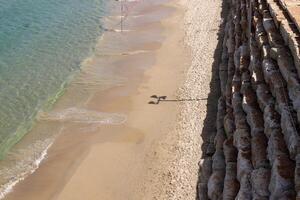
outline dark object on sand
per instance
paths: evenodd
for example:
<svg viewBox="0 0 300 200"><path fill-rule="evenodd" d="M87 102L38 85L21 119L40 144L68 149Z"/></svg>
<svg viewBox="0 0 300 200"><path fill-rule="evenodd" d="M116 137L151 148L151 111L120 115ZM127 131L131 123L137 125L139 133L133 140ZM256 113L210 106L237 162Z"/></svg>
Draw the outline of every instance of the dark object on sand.
<svg viewBox="0 0 300 200"><path fill-rule="evenodd" d="M162 101L169 102L173 102L188 101L194 101L207 100L207 98L195 99L167 99L167 96L163 96L153 95L149 97L157 100L155 101L151 101L147 103L150 104L158 104Z"/></svg>

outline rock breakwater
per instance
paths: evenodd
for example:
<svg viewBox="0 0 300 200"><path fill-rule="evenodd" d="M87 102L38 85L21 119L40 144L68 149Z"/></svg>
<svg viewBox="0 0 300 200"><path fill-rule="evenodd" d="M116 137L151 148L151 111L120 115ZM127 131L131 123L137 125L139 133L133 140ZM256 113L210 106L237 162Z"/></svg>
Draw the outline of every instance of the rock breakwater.
<svg viewBox="0 0 300 200"><path fill-rule="evenodd" d="M218 103L218 110L216 124L216 132L205 139L203 146L207 147L203 153L204 162L202 163L198 185L198 199L250 199L293 199L300 198L300 139L299 135L300 107L300 31L297 19L288 9L290 4L286 1L272 0L227 0L230 9L225 23L221 63L219 67L219 74L221 93ZM295 1L294 6L300 5Z"/></svg>

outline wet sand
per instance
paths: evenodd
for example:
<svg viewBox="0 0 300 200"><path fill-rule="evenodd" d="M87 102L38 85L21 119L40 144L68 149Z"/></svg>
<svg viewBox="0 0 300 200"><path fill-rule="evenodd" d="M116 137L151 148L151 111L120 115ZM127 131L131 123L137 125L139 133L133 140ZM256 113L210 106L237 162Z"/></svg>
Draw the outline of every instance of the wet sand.
<svg viewBox="0 0 300 200"><path fill-rule="evenodd" d="M152 181L148 178L154 175L150 168L157 159L153 157L153 153L162 155L166 153L156 145L164 138L167 133L174 131L177 118L179 111L178 102L162 102L157 105L148 104L151 95L163 95L170 99L176 99L178 90L185 76L185 71L190 64L189 51L183 44L184 32L182 28L184 12L179 2L172 0L167 1L159 0L149 1L142 0L128 2L130 11L124 25L125 32L107 32L100 38L96 48L95 55L85 61L82 70L68 88L65 93L55 105L52 111L41 118L37 125L32 131L37 133L45 127L49 130L59 127L60 133L49 150L47 156L38 169L15 187L13 191L6 196L6 200L33 200L56 199L64 200L101 199L154 199L145 187ZM83 111L85 117L95 113L101 113L109 115L111 120L120 117L115 124L106 123L105 120L98 123L87 123L80 117ZM75 121L72 117L63 119L52 117L67 111L76 116ZM107 26L116 22L112 15L112 19L108 19Z"/></svg>

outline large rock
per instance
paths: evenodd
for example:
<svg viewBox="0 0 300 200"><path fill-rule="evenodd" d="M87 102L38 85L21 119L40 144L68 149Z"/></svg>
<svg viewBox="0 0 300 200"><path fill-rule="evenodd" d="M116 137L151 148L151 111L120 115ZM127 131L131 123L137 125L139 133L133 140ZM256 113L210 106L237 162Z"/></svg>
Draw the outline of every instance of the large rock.
<svg viewBox="0 0 300 200"><path fill-rule="evenodd" d="M278 107L277 111L278 110L281 112L288 106L290 105L290 101L288 95L287 89L283 87L284 88L281 88L277 89L277 90L274 95L276 99L277 109Z"/></svg>
<svg viewBox="0 0 300 200"><path fill-rule="evenodd" d="M198 183L197 188L197 195L199 200L208 200L208 188L207 183Z"/></svg>
<svg viewBox="0 0 300 200"><path fill-rule="evenodd" d="M251 109L247 114L247 121L251 128L251 135L254 136L258 134L259 134L264 131L264 123L263 116L262 112L258 109Z"/></svg>
<svg viewBox="0 0 300 200"><path fill-rule="evenodd" d="M286 83L276 65L271 59L264 59L263 62L263 70L264 76L266 81L269 85L273 95L275 95L277 90L281 88L286 88Z"/></svg>
<svg viewBox="0 0 300 200"><path fill-rule="evenodd" d="M261 132L251 138L251 147L252 163L254 168L269 167L269 163L267 157L267 143L268 141L266 137L263 132Z"/></svg>
<svg viewBox="0 0 300 200"><path fill-rule="evenodd" d="M252 88L247 87L247 88L242 86L243 90L242 93L243 91L243 105L242 103L244 111L248 114L253 108L257 106L257 102L256 95Z"/></svg>
<svg viewBox="0 0 300 200"><path fill-rule="evenodd" d="M296 157L295 172L295 179L294 177L295 185L295 189L297 193L297 198L300 198L300 155L299 153Z"/></svg>
<svg viewBox="0 0 300 200"><path fill-rule="evenodd" d="M234 141L233 143L235 147L239 150L247 152L250 152L251 148L251 138L249 129L236 129L235 133L234 134Z"/></svg>
<svg viewBox="0 0 300 200"><path fill-rule="evenodd" d="M223 152L221 149L217 149L214 154L212 158L212 174L209 179L208 182L207 187L208 193L208 197L213 200L218 200L222 198L222 194L224 181L225 173L225 160Z"/></svg>
<svg viewBox="0 0 300 200"><path fill-rule="evenodd" d="M214 145L216 150L222 150L223 148L223 144L226 139L226 135L224 129L219 129L218 128L217 133L214 139Z"/></svg>
<svg viewBox="0 0 300 200"><path fill-rule="evenodd" d="M207 145L205 151L206 149L205 154L207 156L213 156L213 153L214 155L216 149L215 148L214 141L216 134L216 132L214 131L212 131L208 141L207 140Z"/></svg>
<svg viewBox="0 0 300 200"><path fill-rule="evenodd" d="M269 87L265 84L259 84L257 87L256 91L257 99L259 106L261 110L264 110L268 105L273 104L275 103L274 98L273 98L271 93L270 92Z"/></svg>
<svg viewBox="0 0 300 200"><path fill-rule="evenodd" d="M232 81L232 91L233 95L235 93L239 93L241 88L241 77L238 71L236 71Z"/></svg>
<svg viewBox="0 0 300 200"><path fill-rule="evenodd" d="M295 159L296 155L300 152L299 149L300 148L299 143L299 137L297 127L297 123L295 119L294 113L291 111L289 107L284 107L281 111L281 125L283 132L285 141L287 145L288 151L289 149L290 157L293 159Z"/></svg>
<svg viewBox="0 0 300 200"><path fill-rule="evenodd" d="M242 177L251 173L253 169L253 168L251 160L251 151L245 151L239 150L237 160L237 178L240 182Z"/></svg>
<svg viewBox="0 0 300 200"><path fill-rule="evenodd" d="M236 50L235 49L234 56L234 62L236 69L240 70L240 63L241 51L241 47L239 48Z"/></svg>
<svg viewBox="0 0 300 200"><path fill-rule="evenodd" d="M246 115L240 107L239 111L234 113L235 115L235 125L236 129L249 129L249 127L246 119Z"/></svg>
<svg viewBox="0 0 300 200"><path fill-rule="evenodd" d="M219 149L217 149L212 158L213 163L212 164L212 168L213 172L219 170L223 170L224 172L225 168L225 160L223 151Z"/></svg>
<svg viewBox="0 0 300 200"><path fill-rule="evenodd" d="M271 105L271 103L265 107L264 112L264 131L267 137L270 137L271 134L274 129L280 129L280 117L279 113L275 110L275 107L273 103Z"/></svg>
<svg viewBox="0 0 300 200"><path fill-rule="evenodd" d="M197 193L199 200L207 200L208 198L207 194L208 192L207 187L208 181L212 173L212 158L210 157L206 157L201 161L203 162L199 162L199 180L197 186Z"/></svg>
<svg viewBox="0 0 300 200"><path fill-rule="evenodd" d="M224 120L224 126L227 137L231 137L235 129L234 118L234 117L232 112L229 112L225 115Z"/></svg>
<svg viewBox="0 0 300 200"><path fill-rule="evenodd" d="M268 43L268 38L267 34L264 29L261 19L257 18L258 20L256 24L255 31L256 29L256 35L255 33L256 40L258 44L259 47L263 47L261 46L269 44Z"/></svg>
<svg viewBox="0 0 300 200"><path fill-rule="evenodd" d="M218 171L214 171L210 178L208 182L207 189L208 187L208 197L212 200L221 200L223 195L223 191L224 181L225 171L221 170L216 170Z"/></svg>
<svg viewBox="0 0 300 200"><path fill-rule="evenodd" d="M281 131L281 129L272 129L270 133L269 132L270 136L268 142L268 161L269 159L270 163L274 163L276 158L279 156L284 156L288 157L288 150L286 144L284 140L284 137Z"/></svg>
<svg viewBox="0 0 300 200"><path fill-rule="evenodd" d="M297 71L294 65L294 62L292 56L289 52L289 49L285 47L282 48L276 48L277 50L277 54L276 59L280 70L285 80L288 82L290 78L294 78L295 77L299 85L299 80L297 80L299 78L296 78L297 76Z"/></svg>
<svg viewBox="0 0 300 200"><path fill-rule="evenodd" d="M237 160L237 151L235 147L233 145L233 137L231 137L226 140L225 141L223 145L223 147L225 158L225 162L227 163L232 162L236 162Z"/></svg>
<svg viewBox="0 0 300 200"><path fill-rule="evenodd" d="M226 87L228 75L227 67L227 63L222 63L220 66L219 74L220 82L221 91L222 95L225 95L226 91ZM225 67L226 65L226 69L222 69L224 65Z"/></svg>
<svg viewBox="0 0 300 200"><path fill-rule="evenodd" d="M250 48L251 58L251 62L254 58L254 60L259 60L261 56L261 52L260 51L257 43L253 34L250 38Z"/></svg>
<svg viewBox="0 0 300 200"><path fill-rule="evenodd" d="M276 194L271 194L270 198L268 199L273 200L279 200L277 199L284 200L292 200L296 199L296 194L294 190L287 190L283 192L282 192L280 196L280 197L274 195Z"/></svg>
<svg viewBox="0 0 300 200"><path fill-rule="evenodd" d="M275 159L272 167L270 183L269 188L269 190L271 194L270 199L280 199L286 196L287 192L290 191L292 192L294 189L294 181L293 183L294 175L294 171L295 167L293 163L287 156L283 155L278 155Z"/></svg>
<svg viewBox="0 0 300 200"><path fill-rule="evenodd" d="M284 41L282 37L277 29L277 28L269 12L264 12L263 21L263 25L268 35L269 42L272 47L282 47L284 45Z"/></svg>
<svg viewBox="0 0 300 200"><path fill-rule="evenodd" d="M239 48L241 48L240 51L240 68L241 72L243 72L247 71L249 66L250 60L250 54L249 47L247 43L245 43Z"/></svg>
<svg viewBox="0 0 300 200"><path fill-rule="evenodd" d="M251 175L249 174L245 174L245 175L241 177L240 184L240 189L236 198L236 200L252 200L252 192L251 181L251 177L250 179Z"/></svg>
<svg viewBox="0 0 300 200"><path fill-rule="evenodd" d="M252 69L251 76L251 80L252 86L255 90L258 86L258 85L263 84L265 82L263 73L261 69L261 61L257 60L258 61L251 61L251 65L250 65Z"/></svg>
<svg viewBox="0 0 300 200"><path fill-rule="evenodd" d="M202 183L206 183L206 185L212 173L212 157L206 157L202 160L204 161L200 164L199 162L200 172L199 170L200 176L200 182Z"/></svg>
<svg viewBox="0 0 300 200"><path fill-rule="evenodd" d="M269 181L270 183L271 170L266 168L262 168L262 167L252 171L251 176L252 191L255 195L257 199L262 198L268 198L270 194L269 189L268 191Z"/></svg>
<svg viewBox="0 0 300 200"><path fill-rule="evenodd" d="M240 109L242 106L242 100L243 98L240 92L239 91L235 91L234 93L233 91L232 98L232 105L234 112L237 112L239 108Z"/></svg>
<svg viewBox="0 0 300 200"><path fill-rule="evenodd" d="M236 196L239 190L239 183L236 178L236 173L237 163L235 162L230 162L226 164L226 173L224 181L223 198L223 200L230 200L235 199Z"/></svg>
<svg viewBox="0 0 300 200"><path fill-rule="evenodd" d="M235 49L235 42L233 36L234 38L233 34L234 36L234 25L232 21L230 23L229 21L228 28L229 32L228 37L226 44L226 46L228 50L228 54L233 54Z"/></svg>
<svg viewBox="0 0 300 200"><path fill-rule="evenodd" d="M220 129L224 128L224 118L226 114L226 106L224 97L220 97L218 101L218 106L217 119L216 123L217 127L217 130Z"/></svg>
<svg viewBox="0 0 300 200"><path fill-rule="evenodd" d="M270 59L271 58L271 54L270 49L271 51L271 46L267 44L268 45L263 45L262 48L262 55L263 59Z"/></svg>

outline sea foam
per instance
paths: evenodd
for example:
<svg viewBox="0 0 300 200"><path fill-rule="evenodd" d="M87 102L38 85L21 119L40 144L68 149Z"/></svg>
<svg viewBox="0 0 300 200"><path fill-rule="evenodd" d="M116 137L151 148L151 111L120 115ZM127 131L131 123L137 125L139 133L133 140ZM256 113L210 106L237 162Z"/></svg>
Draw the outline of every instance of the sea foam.
<svg viewBox="0 0 300 200"><path fill-rule="evenodd" d="M98 112L98 111L91 110L80 108L73 107L58 111L54 111L46 113L41 113L39 116L39 120L57 121L62 122L72 122L79 123L98 124L109 124L116 125L124 123L126 120L126 115L115 113Z"/></svg>

